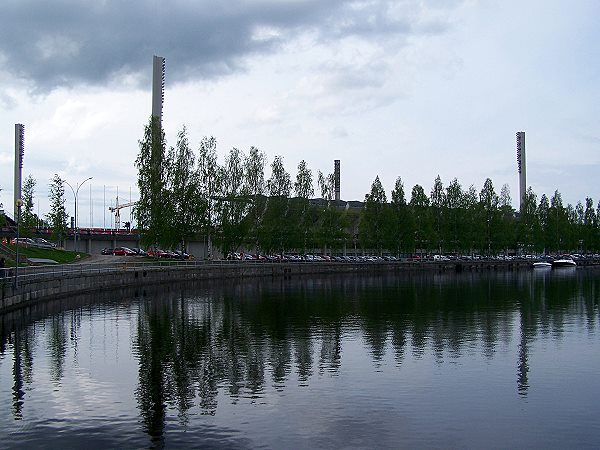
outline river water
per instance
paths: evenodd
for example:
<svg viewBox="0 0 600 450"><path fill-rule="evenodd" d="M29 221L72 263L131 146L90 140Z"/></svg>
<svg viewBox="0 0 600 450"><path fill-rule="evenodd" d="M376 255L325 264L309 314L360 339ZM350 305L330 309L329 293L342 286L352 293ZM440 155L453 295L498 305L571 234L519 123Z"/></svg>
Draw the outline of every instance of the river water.
<svg viewBox="0 0 600 450"><path fill-rule="evenodd" d="M242 280L105 292L54 301L0 316L0 448L9 448L353 448L598 448L600 444L600 271L592 269L557 269L538 271L468 273L405 273L398 275Z"/></svg>

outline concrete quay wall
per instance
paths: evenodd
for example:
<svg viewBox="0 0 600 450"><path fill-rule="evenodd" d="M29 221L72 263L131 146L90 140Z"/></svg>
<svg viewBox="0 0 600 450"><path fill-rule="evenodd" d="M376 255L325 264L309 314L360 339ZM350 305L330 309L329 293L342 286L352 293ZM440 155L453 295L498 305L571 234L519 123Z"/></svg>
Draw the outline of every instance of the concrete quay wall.
<svg viewBox="0 0 600 450"><path fill-rule="evenodd" d="M21 274L16 289L12 278L0 278L0 312L22 307L38 301L81 293L147 285L214 279L241 279L249 277L287 277L317 274L392 273L396 271L414 271L418 270L447 271L517 270L531 267L526 261L500 262L473 261L469 262L381 262L374 263L292 262L275 263L265 262L231 262L213 263L199 262L168 264L138 263L125 262L108 265L67 265L56 267L39 267L19 270Z"/></svg>

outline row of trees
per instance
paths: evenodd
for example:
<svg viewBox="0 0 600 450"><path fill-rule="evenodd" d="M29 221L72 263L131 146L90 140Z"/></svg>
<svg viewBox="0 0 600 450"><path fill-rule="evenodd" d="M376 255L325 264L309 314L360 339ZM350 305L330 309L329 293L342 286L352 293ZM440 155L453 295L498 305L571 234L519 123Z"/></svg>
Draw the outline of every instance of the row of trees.
<svg viewBox="0 0 600 450"><path fill-rule="evenodd" d="M136 160L140 197L134 212L138 227L142 234L142 243L148 246L155 245L167 247L185 246L187 240L199 232L218 245L223 253L233 251L243 246L247 248L259 248L266 252L329 246L344 236L347 225L344 215L332 206L333 176L319 173L318 178L322 196L326 199L323 212L310 201L314 194L312 171L301 160L295 182L286 170L279 155L271 163L271 178L265 179L266 155L255 147L251 147L247 155L236 147L229 151L222 166L217 159L217 144L214 138L202 138L197 157L190 147L185 127L179 132L176 147L167 150L164 135L157 118L152 118L146 127L144 137L140 142L140 151Z"/></svg>
<svg viewBox="0 0 600 450"><path fill-rule="evenodd" d="M552 253L577 250L582 252L597 251L600 246L600 234L599 230L600 202L595 209L593 199L586 197L585 206L580 202L574 207L570 204L564 206L560 192L556 191L550 199L544 193L538 202L536 193L529 186L520 213L515 212L511 205L509 185L503 185L498 195L492 181L488 177L479 193L472 184L468 189L464 189L456 178L445 188L439 175L428 197L421 185L416 185L412 188L410 201L406 201L402 180L398 177L389 204L378 177L373 182L370 193L366 195L360 227L362 241L370 248L394 250L406 252L412 249L435 250L441 253L472 253L497 254L515 250L523 252Z"/></svg>
<svg viewBox="0 0 600 450"><path fill-rule="evenodd" d="M20 231L23 236L31 236L35 230L41 227L47 227L52 229L52 238L61 242L67 236L68 230L68 214L65 207L64 185L65 181L56 173L51 180L49 186L49 211L43 219L36 214L34 210L35 198L35 189L38 182L29 174L23 182L21 195L23 202L21 209L20 226ZM0 220L4 220L3 215Z"/></svg>
<svg viewBox="0 0 600 450"><path fill-rule="evenodd" d="M328 252L351 247L361 247L373 252L412 253L420 251L500 253L510 250L553 252L572 250L595 251L600 247L599 223L600 202L595 210L592 198L574 206L564 205L558 191L549 199L544 193L539 200L529 187L520 215L512 209L509 185L504 185L498 195L490 178L479 192L472 185L464 189L456 178L445 188L438 175L429 196L419 184L413 187L407 201L402 179L397 179L389 202L378 176L374 181L361 208L348 208L345 202L334 202L334 175L318 172L316 179L321 198L314 199L313 174L304 161L299 162L295 179L285 170L281 156L276 156L271 165L271 178L265 179L266 155L253 146L247 154L233 147L220 165L217 156L217 144L214 138L203 138L196 155L190 146L185 127L178 133L176 146L167 150L165 137L158 119L152 117L145 130L136 162L140 197L134 212L145 246L185 247L186 241L200 233L218 245L223 254L243 248L267 253L313 249Z"/></svg>

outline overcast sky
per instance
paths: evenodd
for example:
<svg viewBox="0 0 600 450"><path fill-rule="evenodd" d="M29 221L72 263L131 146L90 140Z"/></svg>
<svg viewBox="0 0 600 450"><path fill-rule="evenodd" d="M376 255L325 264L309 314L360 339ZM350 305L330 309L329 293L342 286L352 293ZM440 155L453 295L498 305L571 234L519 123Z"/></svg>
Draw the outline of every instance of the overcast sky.
<svg viewBox="0 0 600 450"><path fill-rule="evenodd" d="M26 125L23 178L30 174L37 180L36 196L41 216L47 212L48 181L56 172L73 185L93 175L79 193L80 226L111 224L103 207L115 202L118 187L121 202L137 199L135 159L143 129L151 112L152 55L166 57L166 91L163 117L168 145L175 145L177 131L186 125L194 149L205 134L217 138L221 160L233 146L246 151L254 145L266 153L269 163L279 154L293 178L302 158L314 172L333 172L333 159L341 159L341 197L347 200L362 200L378 174L389 196L398 175L403 179L407 196L417 182L429 192L438 173L445 187L456 177L466 190L472 183L479 191L488 176L498 192L505 182L510 186L514 207L518 206L515 132L526 131L528 183L539 196L559 190L565 203L574 203L588 196L600 201L600 186L595 175L600 167L600 68L600 1L521 0L517 1L435 0L363 1L315 0L209 1L3 0L0 9L0 172L0 200L9 213L13 208L14 123ZM67 210L73 215L73 194L67 189Z"/></svg>

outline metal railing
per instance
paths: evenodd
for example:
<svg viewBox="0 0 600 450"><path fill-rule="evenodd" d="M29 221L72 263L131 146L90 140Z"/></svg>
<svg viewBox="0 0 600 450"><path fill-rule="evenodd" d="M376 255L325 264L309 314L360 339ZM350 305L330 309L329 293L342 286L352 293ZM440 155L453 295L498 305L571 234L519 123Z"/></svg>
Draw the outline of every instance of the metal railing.
<svg viewBox="0 0 600 450"><path fill-rule="evenodd" d="M356 264L365 265L380 264L409 265L419 264L424 266L444 263L432 261L319 261L297 260L278 260L274 261L262 260L159 260L137 260L123 257L123 259L109 262L89 263L59 264L19 267L18 284L35 281L50 280L62 277L70 277L103 274L143 271L149 271L162 270L166 268L185 269L208 267L218 268L223 267L256 265L263 266L268 265L279 266L283 264L305 265ZM15 281L14 268L0 269L0 281L11 282ZM473 264L485 264L493 262L484 260L466 262ZM591 264L600 264L600 260L594 260ZM526 260L514 262L526 263ZM451 261L447 264L455 263L458 261ZM499 260L493 263L502 264Z"/></svg>
<svg viewBox="0 0 600 450"><path fill-rule="evenodd" d="M259 265L272 264L278 265L282 262L256 261L201 260L134 261L125 260L106 263L95 263L59 264L19 267L18 284L64 277L71 277L98 274L120 273L124 272L161 270L167 268L188 269L202 267L230 267L236 265L241 265L255 264ZM4 274L0 271L0 280L15 281L14 268L4 268ZM312 263L309 261L298 261L298 263Z"/></svg>

